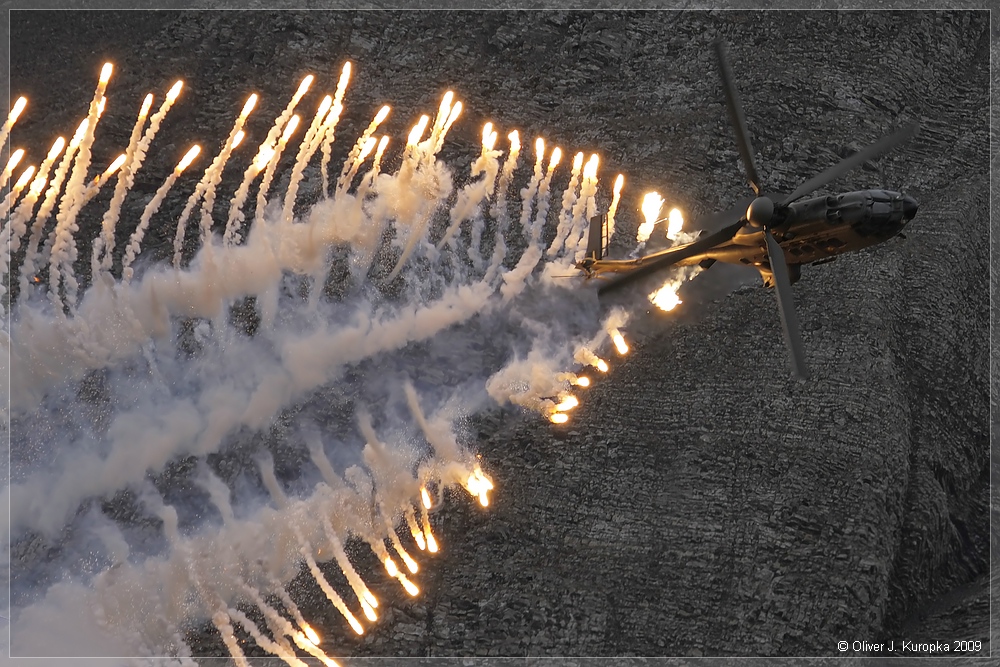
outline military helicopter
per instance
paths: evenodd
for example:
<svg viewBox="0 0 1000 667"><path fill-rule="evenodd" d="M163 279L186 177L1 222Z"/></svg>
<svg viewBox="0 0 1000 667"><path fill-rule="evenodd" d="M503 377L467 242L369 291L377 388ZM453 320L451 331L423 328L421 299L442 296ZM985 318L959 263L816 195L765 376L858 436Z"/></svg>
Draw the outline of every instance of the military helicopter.
<svg viewBox="0 0 1000 667"><path fill-rule="evenodd" d="M744 116L723 41L714 44L728 110L746 175L754 194L722 213L715 214L698 225L705 230L697 240L633 259L615 260L604 259L606 243L606 214L591 219L586 255L575 265L587 279L621 273L601 286L598 293L606 293L666 267L700 264L704 269L719 261L758 268L766 287L776 287L780 315L794 375L804 380L808 373L790 285L800 278L802 264L820 264L834 260L837 255L880 243L898 234L917 213L918 203L913 197L898 192L876 189L803 199L803 197L917 134L918 125L909 125L852 155L805 182L788 195L763 193ZM722 228L710 234L706 231L721 224Z"/></svg>

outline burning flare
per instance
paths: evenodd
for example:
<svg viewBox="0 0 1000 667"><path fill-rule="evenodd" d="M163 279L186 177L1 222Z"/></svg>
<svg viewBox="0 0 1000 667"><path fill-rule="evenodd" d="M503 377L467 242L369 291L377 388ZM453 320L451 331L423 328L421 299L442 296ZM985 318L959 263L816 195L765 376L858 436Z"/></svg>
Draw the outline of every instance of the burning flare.
<svg viewBox="0 0 1000 667"><path fill-rule="evenodd" d="M99 81L99 83L103 85L107 84L110 79L111 75L113 71L113 64L109 62L103 65Z"/></svg>
<svg viewBox="0 0 1000 667"><path fill-rule="evenodd" d="M11 156L4 170L5 178L9 178L10 174L12 174L18 164L23 157L25 153L24 149L17 149Z"/></svg>
<svg viewBox="0 0 1000 667"><path fill-rule="evenodd" d="M573 409L579 405L579 401L575 396L569 395L564 398L560 403L556 405L555 410L558 412L564 412Z"/></svg>
<svg viewBox="0 0 1000 667"><path fill-rule="evenodd" d="M563 424L569 421L569 416L564 413L557 412L550 415L550 421L556 424Z"/></svg>
<svg viewBox="0 0 1000 667"><path fill-rule="evenodd" d="M610 333L613 341L620 355L624 355L628 353L629 349L621 333L616 329L612 329Z"/></svg>
<svg viewBox="0 0 1000 667"><path fill-rule="evenodd" d="M682 231L684 221L682 213L678 208L674 208L669 211L667 237L671 240L676 240L677 235Z"/></svg>
<svg viewBox="0 0 1000 667"><path fill-rule="evenodd" d="M677 295L677 286L674 281L670 281L659 289L648 296L652 303L662 310L669 312L682 302Z"/></svg>
<svg viewBox="0 0 1000 667"><path fill-rule="evenodd" d="M408 136L407 142L407 146L416 146L420 141L430 120L428 115L422 115L416 125L412 129Z"/></svg>
<svg viewBox="0 0 1000 667"><path fill-rule="evenodd" d="M641 209L645 221L639 226L637 234L637 240L640 244L646 242L650 236L655 225L659 218L659 214L664 202L663 198L657 192L653 191L646 194L642 200Z"/></svg>
<svg viewBox="0 0 1000 667"><path fill-rule="evenodd" d="M479 466L477 465L466 481L466 489L473 495L479 497L480 503L483 507L488 507L488 491L493 489L494 485L484 474Z"/></svg>
<svg viewBox="0 0 1000 667"><path fill-rule="evenodd" d="M199 154L201 149L199 145L193 145L180 161L175 168L176 173L180 174L182 172L190 165Z"/></svg>
<svg viewBox="0 0 1000 667"><path fill-rule="evenodd" d="M28 100L22 96L18 98L9 114L7 121L7 125L9 126L14 124L26 106Z"/></svg>
<svg viewBox="0 0 1000 667"><path fill-rule="evenodd" d="M302 629L304 633L311 643L316 646L319 646L321 642L319 635L307 624L303 624Z"/></svg>

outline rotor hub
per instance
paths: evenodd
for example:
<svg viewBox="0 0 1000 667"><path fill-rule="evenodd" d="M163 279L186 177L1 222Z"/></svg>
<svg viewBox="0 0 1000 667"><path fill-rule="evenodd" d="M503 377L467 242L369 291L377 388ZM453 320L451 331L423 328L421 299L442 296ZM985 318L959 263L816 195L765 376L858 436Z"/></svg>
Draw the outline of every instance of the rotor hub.
<svg viewBox="0 0 1000 667"><path fill-rule="evenodd" d="M762 196L754 199L748 207L746 213L746 218L749 224L757 228L764 228L771 220L774 210L774 203L770 198Z"/></svg>

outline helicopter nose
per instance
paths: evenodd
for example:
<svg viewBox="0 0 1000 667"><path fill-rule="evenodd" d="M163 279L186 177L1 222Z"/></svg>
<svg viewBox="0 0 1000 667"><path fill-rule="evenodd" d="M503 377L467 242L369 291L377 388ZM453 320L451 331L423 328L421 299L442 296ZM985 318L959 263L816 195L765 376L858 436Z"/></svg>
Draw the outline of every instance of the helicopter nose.
<svg viewBox="0 0 1000 667"><path fill-rule="evenodd" d="M908 221L914 218L918 209L918 202L913 197L906 195L903 199L903 216L906 221Z"/></svg>

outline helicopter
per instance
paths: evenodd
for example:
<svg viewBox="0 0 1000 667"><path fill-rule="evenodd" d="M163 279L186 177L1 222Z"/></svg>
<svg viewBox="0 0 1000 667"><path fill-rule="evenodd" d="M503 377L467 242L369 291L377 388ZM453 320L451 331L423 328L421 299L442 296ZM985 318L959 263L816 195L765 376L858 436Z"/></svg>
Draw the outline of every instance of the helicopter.
<svg viewBox="0 0 1000 667"><path fill-rule="evenodd" d="M591 218L586 253L575 265L587 279L618 273L599 288L600 295L615 290L665 267L699 265L705 269L718 261L755 267L760 273L765 287L774 287L793 373L799 379L809 378L791 287L800 277L802 264L816 265L832 261L837 255L874 245L897 235L917 213L917 200L900 192L875 189L802 199L808 194L819 189L853 169L915 136L919 128L913 123L846 158L800 185L787 195L764 193L740 100L723 41L717 40L714 46L729 115L746 176L755 196L744 198L725 212L714 214L698 225L704 229L696 240L633 259L615 260L605 258L607 215ZM712 234L706 230L722 225Z"/></svg>

